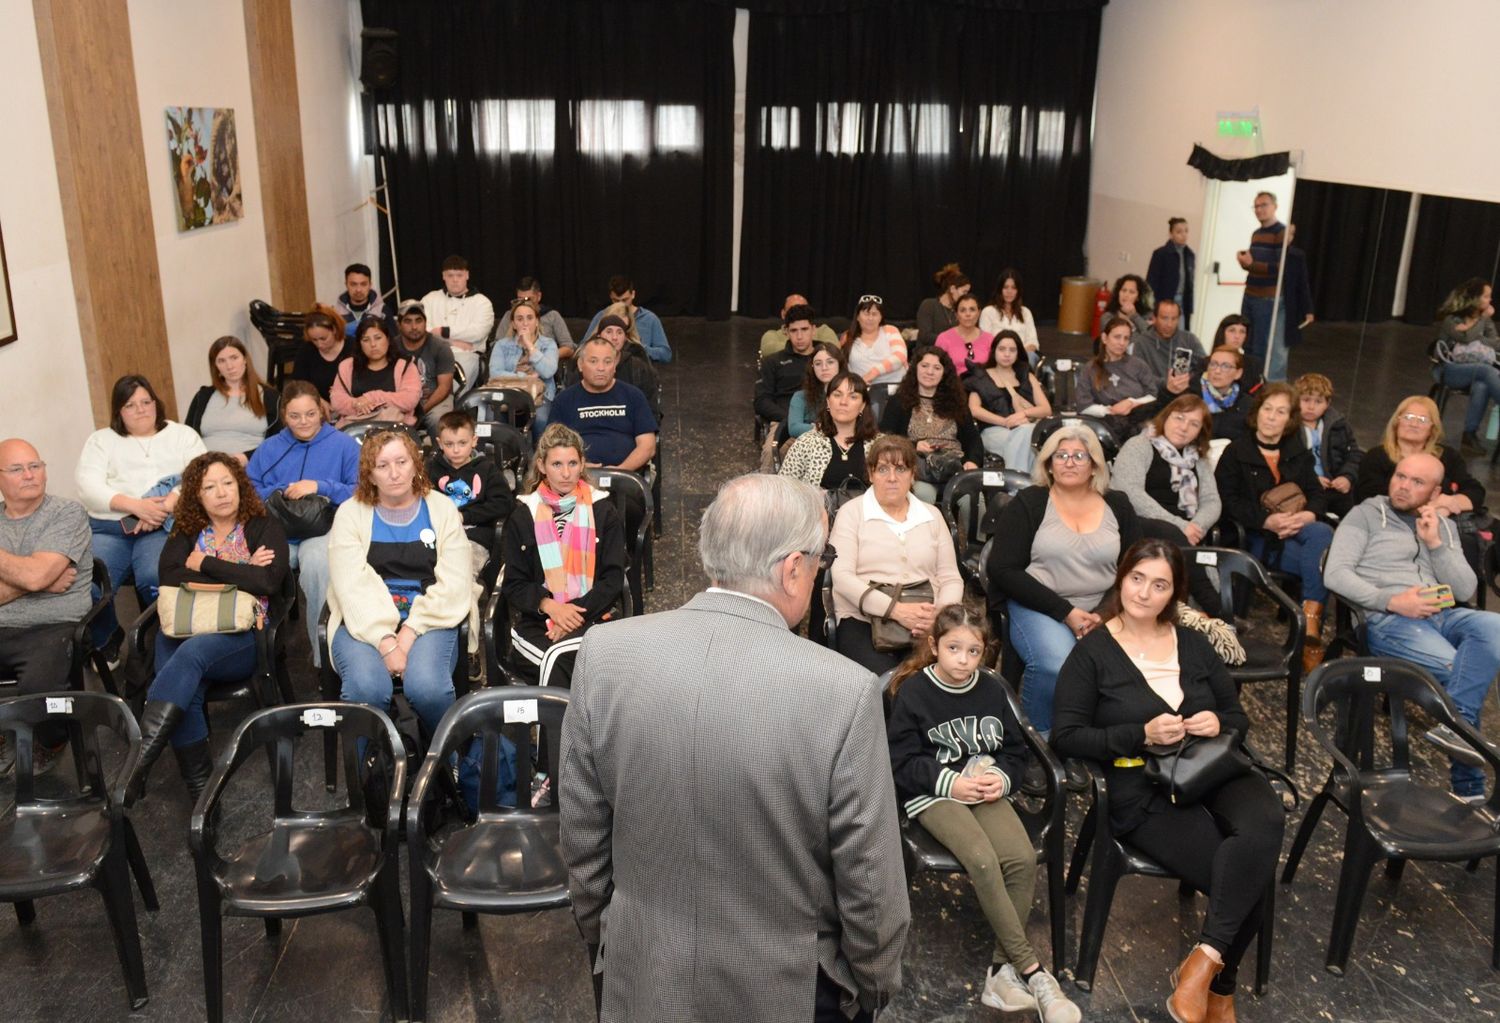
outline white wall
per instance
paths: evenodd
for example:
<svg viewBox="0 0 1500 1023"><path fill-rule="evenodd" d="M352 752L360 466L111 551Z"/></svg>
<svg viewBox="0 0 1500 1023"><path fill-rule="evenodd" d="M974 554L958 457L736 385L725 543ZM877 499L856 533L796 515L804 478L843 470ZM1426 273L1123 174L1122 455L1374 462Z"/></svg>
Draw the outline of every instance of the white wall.
<svg viewBox="0 0 1500 1023"><path fill-rule="evenodd" d="M1087 253L1091 274L1113 277L1129 269L1144 273L1150 251L1166 240L1166 219L1174 214L1199 219L1204 196L1200 176L1185 163L1195 141L1224 156L1250 155L1244 142L1216 137L1216 112L1261 109L1265 151L1305 150L1298 176L1500 202L1500 136L1482 127L1494 73L1465 40L1489 33L1495 9L1494 0L1445 0L1441 3L1380 0L1117 0L1104 8L1098 73L1095 140Z"/></svg>

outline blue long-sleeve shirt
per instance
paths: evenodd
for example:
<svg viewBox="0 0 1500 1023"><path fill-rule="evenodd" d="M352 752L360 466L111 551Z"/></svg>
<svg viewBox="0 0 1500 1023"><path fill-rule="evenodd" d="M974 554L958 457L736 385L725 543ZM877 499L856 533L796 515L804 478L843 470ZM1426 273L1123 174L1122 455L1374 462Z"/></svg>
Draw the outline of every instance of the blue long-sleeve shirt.
<svg viewBox="0 0 1500 1023"><path fill-rule="evenodd" d="M653 362L667 363L672 360L672 351L659 317L649 310L639 307L635 309L635 326L641 342ZM594 336L605 310L600 310L593 317L584 335L585 339Z"/></svg>
<svg viewBox="0 0 1500 1023"><path fill-rule="evenodd" d="M543 336L537 339L530 366L545 384L545 398L550 401L555 395L555 377L559 362L559 350L557 344L552 338ZM514 374L522 354L522 346L513 336L498 339L490 356L489 373L491 377L502 374Z"/></svg>
<svg viewBox="0 0 1500 1023"><path fill-rule="evenodd" d="M264 499L273 492L301 480L308 479L317 482L319 494L327 496L336 506L349 499L357 482L360 444L326 422L312 439L305 442L297 440L289 428L276 433L256 448L247 466L247 473L258 495Z"/></svg>

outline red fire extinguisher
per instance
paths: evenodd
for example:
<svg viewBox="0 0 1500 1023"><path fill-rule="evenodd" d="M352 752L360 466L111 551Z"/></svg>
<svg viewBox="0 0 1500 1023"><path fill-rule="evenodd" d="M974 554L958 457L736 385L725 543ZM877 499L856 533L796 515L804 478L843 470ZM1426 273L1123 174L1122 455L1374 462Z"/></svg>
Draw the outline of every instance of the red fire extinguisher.
<svg viewBox="0 0 1500 1023"><path fill-rule="evenodd" d="M1097 338L1100 334L1104 314L1111 297L1111 293L1107 285L1102 283L1095 297L1095 307L1091 332L1091 336Z"/></svg>

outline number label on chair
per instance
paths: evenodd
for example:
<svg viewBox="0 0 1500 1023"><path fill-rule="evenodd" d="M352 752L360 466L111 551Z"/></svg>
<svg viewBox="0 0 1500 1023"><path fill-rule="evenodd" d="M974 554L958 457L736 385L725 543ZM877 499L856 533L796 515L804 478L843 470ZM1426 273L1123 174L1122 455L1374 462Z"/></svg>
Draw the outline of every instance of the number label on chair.
<svg viewBox="0 0 1500 1023"><path fill-rule="evenodd" d="M613 477L606 475L599 477L597 481L599 489L609 490L612 487Z"/></svg>
<svg viewBox="0 0 1500 1023"><path fill-rule="evenodd" d="M1082 426L1084 421L1080 418L1074 418L1070 417L1063 419L1063 425L1070 428Z"/></svg>
<svg viewBox="0 0 1500 1023"><path fill-rule="evenodd" d="M340 718L336 711L330 708L313 708L304 711L301 716L301 720L306 727L315 728L323 728L334 727Z"/></svg>
<svg viewBox="0 0 1500 1023"><path fill-rule="evenodd" d="M982 483L983 487L1004 487L1003 473L999 471L986 470L983 472Z"/></svg>
<svg viewBox="0 0 1500 1023"><path fill-rule="evenodd" d="M478 423L475 427L476 436L488 438L492 436L492 428L490 423Z"/></svg>
<svg viewBox="0 0 1500 1023"><path fill-rule="evenodd" d="M1073 360L1064 358L1054 360L1053 364L1055 369L1060 372L1069 372L1074 368L1073 364Z"/></svg>
<svg viewBox="0 0 1500 1023"><path fill-rule="evenodd" d="M1363 681L1378 682L1382 680L1382 669L1378 666L1368 666L1363 669Z"/></svg>
<svg viewBox="0 0 1500 1023"><path fill-rule="evenodd" d="M74 700L70 697L47 697L45 701L47 714L73 714Z"/></svg>
<svg viewBox="0 0 1500 1023"><path fill-rule="evenodd" d="M506 702L504 710L504 720L505 724L524 723L535 723L538 719L537 699L525 699L523 700L513 700Z"/></svg>
<svg viewBox="0 0 1500 1023"><path fill-rule="evenodd" d="M1216 552L1210 551L1199 551L1195 553L1195 560L1196 564L1211 566L1217 566L1218 561Z"/></svg>

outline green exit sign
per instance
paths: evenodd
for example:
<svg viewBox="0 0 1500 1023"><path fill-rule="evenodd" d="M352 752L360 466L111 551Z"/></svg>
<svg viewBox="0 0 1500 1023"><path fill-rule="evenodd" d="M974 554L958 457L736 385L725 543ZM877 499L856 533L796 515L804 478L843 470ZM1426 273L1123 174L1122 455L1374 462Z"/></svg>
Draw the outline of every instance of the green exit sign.
<svg viewBox="0 0 1500 1023"><path fill-rule="evenodd" d="M1249 118L1220 118L1217 122L1218 135L1225 137L1252 137L1258 133L1259 123L1257 119Z"/></svg>

